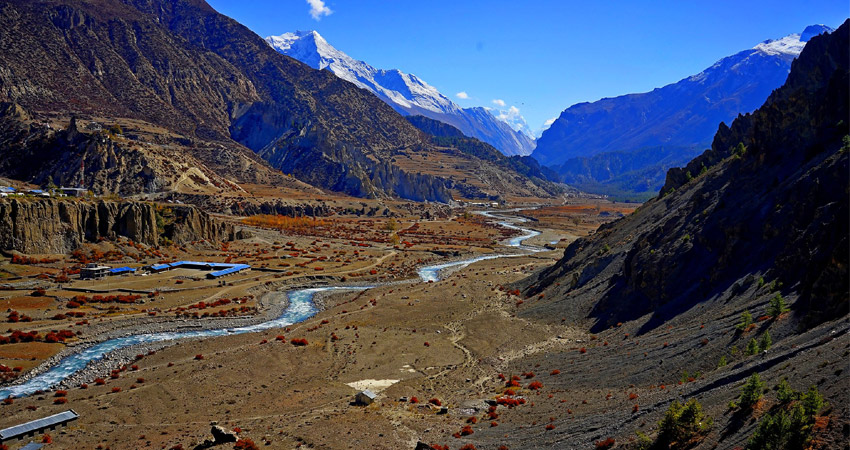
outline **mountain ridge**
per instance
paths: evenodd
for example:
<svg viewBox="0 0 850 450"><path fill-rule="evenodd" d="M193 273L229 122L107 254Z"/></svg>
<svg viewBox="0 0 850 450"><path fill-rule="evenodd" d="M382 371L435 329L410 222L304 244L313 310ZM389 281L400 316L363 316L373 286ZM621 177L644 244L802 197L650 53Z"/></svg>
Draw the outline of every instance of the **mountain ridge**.
<svg viewBox="0 0 850 450"><path fill-rule="evenodd" d="M430 139L380 99L326 71L317 71L274 50L260 37L241 24L216 12L202 0L41 0L37 1L11 0L0 5L0 101L19 107L33 117L63 116L66 124L71 116L105 117L107 121L135 122L134 129L161 129L150 137L135 132L122 137L103 132L91 142L54 139L56 133L46 130L38 148L20 137L22 128L33 126L33 121L8 120L0 138L15 143L18 152L4 154L0 165L19 171L18 161L31 161L39 167L26 180L46 180L48 175L62 173L62 180L93 179L89 176L80 177L80 146L101 164L86 167L117 167L119 172L91 188L99 192L140 193L137 181L152 177L149 167L164 166L152 176L168 178L144 184L157 187L179 185L197 170L211 182L200 183L211 193L218 192L215 184L231 186L231 180L216 180L220 170L226 170L237 183L256 181L258 172L266 182L285 183L282 171L315 186L359 197L391 197L446 202L452 199L450 190L461 183L420 170L413 163L403 169L391 161L394 153L414 149L423 154L445 154L430 144ZM495 168L457 152L451 157L461 157L476 171L466 176L486 188L489 176L501 176ZM529 194L525 181L501 184L508 192ZM37 156L45 147L55 156L48 165ZM463 189L483 196L497 195L469 187ZM168 142L157 143L163 134L169 134ZM129 157L139 150L141 158Z"/></svg>
<svg viewBox="0 0 850 450"><path fill-rule="evenodd" d="M652 147L707 148L720 122L729 122L740 113L751 111L760 105L772 91L784 82L792 61L804 47L803 34L807 39L828 29L824 26L810 26L801 34L792 34L780 39L764 41L751 48L721 59L701 72L648 92L604 98L594 102L583 102L567 108L539 138L533 156L543 164L553 168L570 180L581 174L569 172L579 161L566 162L572 159L593 157L602 154L629 153ZM591 180L601 183L618 181L608 178ZM684 158L696 156L693 150L683 153ZM656 189L663 183L661 178L652 182ZM651 153L642 157L649 163L653 157ZM672 166L661 165L662 172Z"/></svg>
<svg viewBox="0 0 850 450"><path fill-rule="evenodd" d="M509 124L496 118L490 111L482 107L462 108L416 75L408 74L396 69L378 69L363 61L357 60L332 46L317 31L298 31L265 38L267 42L279 52L303 62L315 69L327 69L343 79L372 92L403 115L420 115L447 123L459 129L467 135L488 143L509 156L530 154L534 147L533 139L521 131L514 130Z"/></svg>

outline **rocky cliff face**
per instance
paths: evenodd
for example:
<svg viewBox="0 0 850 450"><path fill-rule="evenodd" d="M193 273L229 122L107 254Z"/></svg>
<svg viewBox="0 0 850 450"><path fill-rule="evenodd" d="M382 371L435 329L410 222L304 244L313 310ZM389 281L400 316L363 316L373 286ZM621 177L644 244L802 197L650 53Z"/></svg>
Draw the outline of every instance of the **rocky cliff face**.
<svg viewBox="0 0 850 450"><path fill-rule="evenodd" d="M715 137L713 148L683 168L670 170L662 195L644 204L634 214L597 230L597 234L568 246L561 262L526 281L526 293L545 293L546 300L527 310L527 314L557 317L589 318L596 330L651 314L642 330L651 329L679 314L705 314L713 304L719 314L727 305L767 295L756 287L758 278L782 287L782 294L794 300L794 316L807 325L847 314L848 272L847 238L850 234L848 184L850 142L848 126L850 73L847 50L849 27L847 21L833 35L814 37L793 65L787 81L755 113L737 118L730 128L722 128Z"/></svg>
<svg viewBox="0 0 850 450"><path fill-rule="evenodd" d="M163 228L158 225L158 213L156 205L139 202L116 202L102 201L96 202L68 201L49 199L12 199L0 201L0 249L15 250L25 253L68 253L86 242L96 242L99 238L112 239L123 237L148 245L158 245L161 238L168 238L177 243L206 239L212 241L230 240L235 234L232 225L223 223L190 206L171 207L175 219Z"/></svg>
<svg viewBox="0 0 850 450"><path fill-rule="evenodd" d="M392 152L416 147L434 153L427 137L376 96L325 71L318 71L275 51L264 40L239 23L214 11L206 2L191 0L10 0L0 4L0 100L18 106L41 117L81 115L127 121L154 137L95 143L45 136L32 141L26 138L32 130L21 133L0 127L0 139L13 141L14 151L0 153L0 173L37 182L51 175L71 180L82 159L96 168L104 191L130 193L164 190L214 193L233 184L220 178L232 177L238 182L273 182L280 170L319 187L362 197L395 196L416 200L447 201L451 197L441 177L392 164ZM149 144L164 135L176 135L160 145ZM31 164L43 152L49 156L45 163ZM32 169L23 170L20 161L30 161ZM262 156L275 170L260 161L251 150ZM478 173L463 174L475 179Z"/></svg>

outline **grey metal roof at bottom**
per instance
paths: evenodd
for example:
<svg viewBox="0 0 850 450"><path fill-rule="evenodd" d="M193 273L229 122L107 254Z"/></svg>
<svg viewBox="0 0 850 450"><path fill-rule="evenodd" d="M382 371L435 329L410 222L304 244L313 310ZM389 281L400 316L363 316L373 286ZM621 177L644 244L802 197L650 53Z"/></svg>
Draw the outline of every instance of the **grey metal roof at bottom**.
<svg viewBox="0 0 850 450"><path fill-rule="evenodd" d="M43 444L31 442L26 445L25 446L20 448L20 450L38 450L42 448Z"/></svg>
<svg viewBox="0 0 850 450"><path fill-rule="evenodd" d="M40 430L79 418L79 416L74 410L68 410L60 413L7 428L0 431L0 440L7 440Z"/></svg>

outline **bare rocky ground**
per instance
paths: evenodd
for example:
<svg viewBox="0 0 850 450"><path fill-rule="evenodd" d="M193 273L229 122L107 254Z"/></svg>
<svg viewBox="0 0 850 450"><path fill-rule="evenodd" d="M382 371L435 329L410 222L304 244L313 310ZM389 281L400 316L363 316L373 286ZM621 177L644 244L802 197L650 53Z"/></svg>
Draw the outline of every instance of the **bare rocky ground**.
<svg viewBox="0 0 850 450"><path fill-rule="evenodd" d="M104 362L100 372L106 384L94 384L95 371L69 382L66 405L54 405L53 391L0 406L2 427L72 408L82 417L64 430L51 432L54 448L169 449L179 445L189 449L209 438L210 423L215 422L266 448L356 448L413 449L418 441L458 448L471 443L478 449L518 448L593 448L596 442L612 437L619 448L628 445L638 430L650 435L672 400L696 397L714 420L714 427L698 448L742 448L760 418L776 404L772 387L784 377L799 391L814 385L829 399L828 420L816 434L821 449L846 446L848 323L844 317L796 336L794 315L757 322L756 328L742 334L735 327L745 306L758 318L766 306L764 296L747 293L754 300L729 307L707 302L651 331L638 335L648 316L591 335L591 324L574 317L527 318L522 312L543 299L511 296L509 285L552 263L562 252L558 250L524 256L484 261L456 271L440 282L386 285L358 293L339 293L321 299L324 310L308 321L281 330L211 339L181 341L165 348L130 349ZM757 370L770 390L753 415L727 408L738 397L743 380ZM527 402L513 408L498 406L495 417L488 417L488 402L500 397L506 386L499 376L521 376L516 394ZM769 328L775 345L763 355L743 356L747 342ZM375 403L366 407L351 405L356 388L371 386L380 393ZM146 355L114 380L102 375L140 353ZM540 245L550 242L559 232L551 230L528 243ZM446 414L427 402L433 398L448 409ZM721 355L727 355L728 366L717 368ZM293 346L290 341L305 338L307 346ZM472 434L453 438L467 425ZM543 386L529 389L535 380ZM741 351L731 356L731 346Z"/></svg>

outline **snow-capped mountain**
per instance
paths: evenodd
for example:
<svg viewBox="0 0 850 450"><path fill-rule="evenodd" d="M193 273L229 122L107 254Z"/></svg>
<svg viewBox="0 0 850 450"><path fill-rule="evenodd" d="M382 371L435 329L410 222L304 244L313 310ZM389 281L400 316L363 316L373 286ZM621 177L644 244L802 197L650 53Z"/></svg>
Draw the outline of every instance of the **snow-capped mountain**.
<svg viewBox="0 0 850 450"><path fill-rule="evenodd" d="M799 55L809 38L833 29L823 25L808 26L801 34L792 34L780 39L764 41L752 48L721 59L700 73L649 92L602 99L595 102L576 104L563 111L558 119L539 138L533 156L543 164L551 166L559 165L572 158L586 157L609 152L628 152L655 147L707 148L720 122L730 123L738 114L752 111L763 103L774 89L782 85L787 77L792 60Z"/></svg>
<svg viewBox="0 0 850 450"><path fill-rule="evenodd" d="M528 125L509 110L502 114L505 120L501 120L484 108L462 108L418 77L395 69L385 70L375 68L365 62L357 60L333 47L317 31L299 31L265 38L267 42L278 51L317 69L328 69L339 77L372 92L402 114L407 115L422 115L455 126L468 136L487 142L507 155L529 155L534 148L534 141L525 131Z"/></svg>

